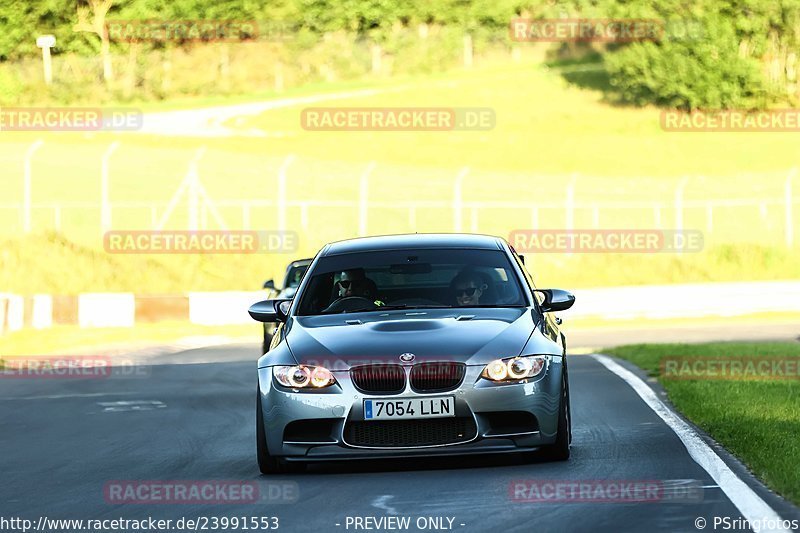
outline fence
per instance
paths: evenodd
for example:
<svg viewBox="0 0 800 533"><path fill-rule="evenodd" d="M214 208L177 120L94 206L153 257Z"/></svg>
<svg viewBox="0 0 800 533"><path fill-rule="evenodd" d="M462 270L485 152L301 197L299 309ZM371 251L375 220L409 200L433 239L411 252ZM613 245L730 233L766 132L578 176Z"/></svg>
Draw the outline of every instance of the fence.
<svg viewBox="0 0 800 533"><path fill-rule="evenodd" d="M170 197L155 200L112 199L117 180L113 173L126 171L123 165L114 166L114 158L124 146L116 141L103 149L96 178L83 176L88 184L94 181L99 200L62 200L34 201L34 194L55 179L51 174L35 175L35 162L43 156L46 145L39 140L27 146L22 167L22 202L0 202L0 215L6 235L53 229L60 232L91 233L95 239L112 229L163 229L176 226L182 229L293 229L307 235L324 233L332 220L337 220L340 237L390 232L438 231L499 233L518 228L610 228L633 227L703 230L707 241L724 229L719 241L741 240L794 246L796 225L795 210L800 198L794 194L797 168L755 178L748 175L720 178L728 187L718 187L702 175L676 179L638 178L629 181L628 190L609 191L609 179L575 174L567 176L504 175L462 168L457 170L404 168L369 161L360 165L301 159L293 156L266 158L264 164L239 163L235 156L216 153L229 177L247 173L242 183L259 179L259 192L250 198L223 198L221 192L209 193L205 183L214 183L217 189L225 189L226 176L202 167L208 151L201 146L183 163L183 177ZM180 177L165 171L163 175L149 176L150 183L177 181ZM703 183L702 189L691 198L687 194L693 183ZM709 189L737 193L722 197L710 197ZM742 189L736 184L757 182L761 188ZM529 197L521 190L532 183L536 193ZM129 154L129 161L144 156ZM128 174L118 180L132 179Z"/></svg>

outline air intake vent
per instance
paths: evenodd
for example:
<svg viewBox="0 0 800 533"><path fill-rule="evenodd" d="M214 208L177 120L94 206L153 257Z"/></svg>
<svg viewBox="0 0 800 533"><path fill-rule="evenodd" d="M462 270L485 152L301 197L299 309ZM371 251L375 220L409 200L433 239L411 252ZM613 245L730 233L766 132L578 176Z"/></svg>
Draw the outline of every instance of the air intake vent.
<svg viewBox="0 0 800 533"><path fill-rule="evenodd" d="M350 375L355 387L361 391L374 394L396 394L402 392L405 388L405 371L403 367L399 365L388 365L369 365L352 368L350 371Z"/></svg>
<svg viewBox="0 0 800 533"><path fill-rule="evenodd" d="M445 363L423 363L415 365L412 369L410 375L411 386L414 391L426 393L443 392L457 388L461 383L465 374L465 366L463 363L443 362Z"/></svg>
<svg viewBox="0 0 800 533"><path fill-rule="evenodd" d="M452 417L431 419L396 421L355 421L347 423L345 427L345 443L355 446L382 448L393 447L416 447L455 444L471 441L477 435L477 427L472 417Z"/></svg>

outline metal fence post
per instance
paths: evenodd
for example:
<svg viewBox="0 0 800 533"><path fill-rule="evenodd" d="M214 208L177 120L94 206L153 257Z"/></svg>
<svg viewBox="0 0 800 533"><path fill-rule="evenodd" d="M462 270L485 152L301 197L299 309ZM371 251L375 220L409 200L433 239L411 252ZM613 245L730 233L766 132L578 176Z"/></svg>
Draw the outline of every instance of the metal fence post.
<svg viewBox="0 0 800 533"><path fill-rule="evenodd" d="M684 189L689 179L688 177L683 177L677 186L675 192L674 200L675 216L675 230L678 235L683 232L683 199ZM676 253L680 254L683 251L677 248Z"/></svg>
<svg viewBox="0 0 800 533"><path fill-rule="evenodd" d="M577 178L577 174L572 174L571 179L567 187L565 202L565 210L566 222L565 226L568 233L571 233L574 229L574 208L575 210L574 199L575 185ZM572 256L573 253L570 246L570 251L566 252L566 256Z"/></svg>
<svg viewBox="0 0 800 533"><path fill-rule="evenodd" d="M577 174L572 174L571 179L567 186L566 192L565 205L566 229L570 231L574 229L574 199L575 185L577 178Z"/></svg>
<svg viewBox="0 0 800 533"><path fill-rule="evenodd" d="M242 222L243 230L249 230L251 225L250 207L250 203L244 202L242 205Z"/></svg>
<svg viewBox="0 0 800 533"><path fill-rule="evenodd" d="M119 141L114 141L108 148L104 154L102 159L101 170L101 237L111 229L112 217L109 196L109 162L110 158L120 145Z"/></svg>
<svg viewBox="0 0 800 533"><path fill-rule="evenodd" d="M713 205L710 201L706 206L706 217L707 219L706 230L709 235L713 232Z"/></svg>
<svg viewBox="0 0 800 533"><path fill-rule="evenodd" d="M279 231L285 231L286 227L286 183L287 177L286 173L288 168L295 159L294 155L290 154L285 159L279 170L278 182L277 201L278 227Z"/></svg>
<svg viewBox="0 0 800 533"><path fill-rule="evenodd" d="M308 232L308 204L309 203L305 202L301 204L300 211L301 227L304 232Z"/></svg>
<svg viewBox="0 0 800 533"><path fill-rule="evenodd" d="M463 193L462 189L463 185L463 180L469 172L469 167L463 167L457 175L454 183L453 202L454 232L458 233L462 232L462 217L463 197Z"/></svg>
<svg viewBox="0 0 800 533"><path fill-rule="evenodd" d="M797 172L797 167L791 168L791 170L785 181L784 193L785 199L785 242L787 247L791 248L793 245L793 240L794 228L792 207L793 209L793 202L792 181Z"/></svg>
<svg viewBox="0 0 800 533"><path fill-rule="evenodd" d="M367 232L368 206L369 177L375 166L375 162L373 161L368 164L366 169L362 174L360 180L359 209L359 236L366 236Z"/></svg>
<svg viewBox="0 0 800 533"><path fill-rule="evenodd" d="M200 201L199 166L199 162L206 150L205 145L197 150L196 155L190 163L188 178L188 192L187 196L188 208L188 226L191 231L196 231L200 228L199 199Z"/></svg>
<svg viewBox="0 0 800 533"><path fill-rule="evenodd" d="M44 140L37 140L30 146L26 152L24 166L24 182L23 205L23 230L26 234L31 232L32 225L31 223L32 169L32 158L36 151L44 144Z"/></svg>

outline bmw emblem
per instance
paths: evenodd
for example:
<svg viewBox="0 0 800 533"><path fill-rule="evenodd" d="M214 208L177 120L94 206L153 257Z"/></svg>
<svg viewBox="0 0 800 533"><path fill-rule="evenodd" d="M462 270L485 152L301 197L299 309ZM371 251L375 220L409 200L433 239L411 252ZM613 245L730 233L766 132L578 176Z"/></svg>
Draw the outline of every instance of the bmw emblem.
<svg viewBox="0 0 800 533"><path fill-rule="evenodd" d="M400 360L404 363L409 363L413 362L415 358L415 354L411 353L404 353L399 356Z"/></svg>

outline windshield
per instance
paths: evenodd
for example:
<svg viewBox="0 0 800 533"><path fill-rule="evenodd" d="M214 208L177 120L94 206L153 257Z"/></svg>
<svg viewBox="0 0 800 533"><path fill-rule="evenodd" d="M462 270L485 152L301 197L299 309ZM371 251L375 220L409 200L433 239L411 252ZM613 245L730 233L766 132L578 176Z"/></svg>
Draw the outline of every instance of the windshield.
<svg viewBox="0 0 800 533"><path fill-rule="evenodd" d="M378 251L327 257L321 259L313 271L313 275L302 295L297 314L302 315L368 311L395 308L522 306L527 305L520 283L506 255L501 251L485 250L424 249L420 250L406 250Z"/></svg>
<svg viewBox="0 0 800 533"><path fill-rule="evenodd" d="M301 265L299 266L294 266L289 269L287 273L286 278L284 285L285 288L297 288L300 284L305 273L309 265Z"/></svg>

